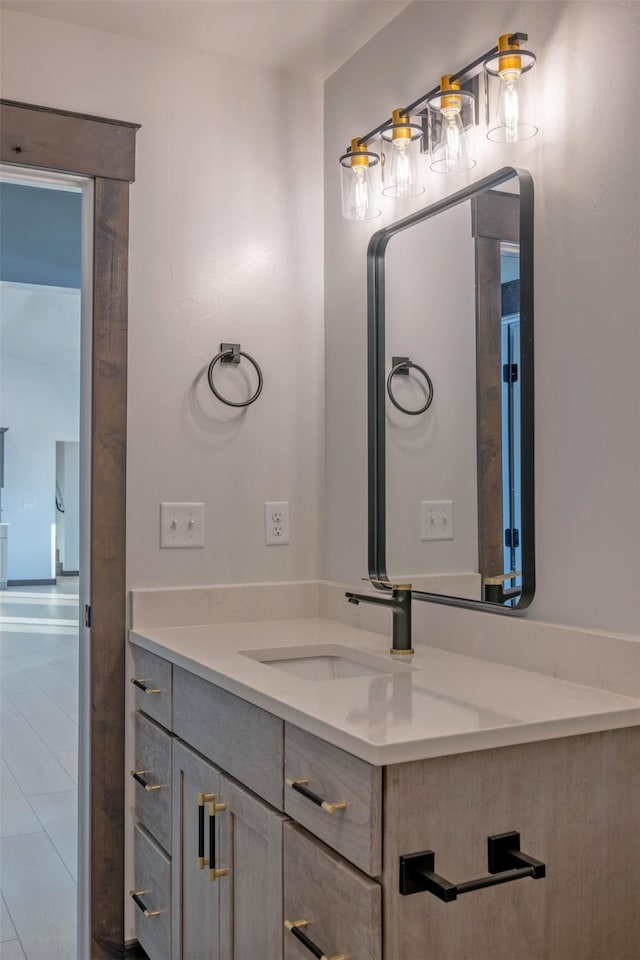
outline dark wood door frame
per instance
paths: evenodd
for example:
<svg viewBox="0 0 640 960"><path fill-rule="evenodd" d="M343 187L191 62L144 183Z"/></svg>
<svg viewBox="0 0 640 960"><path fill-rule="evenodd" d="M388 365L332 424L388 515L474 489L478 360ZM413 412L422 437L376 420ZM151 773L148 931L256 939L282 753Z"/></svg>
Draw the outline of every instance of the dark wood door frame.
<svg viewBox="0 0 640 960"><path fill-rule="evenodd" d="M125 583L126 424L127 382L127 312L129 185L134 179L136 125L0 99L0 160L6 163L88 177L94 180L93 259L91 502L91 554L90 558L91 648L90 666L91 730L90 924L92 959L124 954L124 781L126 592Z"/></svg>
<svg viewBox="0 0 640 960"><path fill-rule="evenodd" d="M502 294L502 269L501 252L503 243L520 244L520 196L500 191L487 191L472 199L472 230L475 241L476 271L476 357L478 536L478 568L484 580L504 574L504 539L503 498L496 493L503 490L502 426L502 344L501 340Z"/></svg>

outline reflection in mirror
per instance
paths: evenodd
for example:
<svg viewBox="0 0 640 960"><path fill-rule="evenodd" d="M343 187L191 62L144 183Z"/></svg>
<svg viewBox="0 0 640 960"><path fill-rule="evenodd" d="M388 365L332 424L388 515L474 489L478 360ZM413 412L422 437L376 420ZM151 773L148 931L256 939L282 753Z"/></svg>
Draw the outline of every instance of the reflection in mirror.
<svg viewBox="0 0 640 960"><path fill-rule="evenodd" d="M370 422L370 576L413 583L414 596L454 603L481 602L503 610L523 609L533 596L532 299L532 190L529 175L503 170L479 184L374 235L369 250Z"/></svg>

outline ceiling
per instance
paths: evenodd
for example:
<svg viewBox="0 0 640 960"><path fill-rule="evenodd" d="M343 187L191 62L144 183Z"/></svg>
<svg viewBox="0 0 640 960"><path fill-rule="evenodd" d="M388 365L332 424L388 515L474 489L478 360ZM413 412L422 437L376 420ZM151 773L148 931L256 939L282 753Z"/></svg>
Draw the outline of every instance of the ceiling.
<svg viewBox="0 0 640 960"><path fill-rule="evenodd" d="M3 356L12 356L39 366L52 368L78 378L80 374L80 333L81 299L79 290L57 288L0 281L0 339Z"/></svg>
<svg viewBox="0 0 640 960"><path fill-rule="evenodd" d="M230 56L299 75L320 79L325 79L408 5L411 0L0 0L1 7L114 33L212 54Z"/></svg>

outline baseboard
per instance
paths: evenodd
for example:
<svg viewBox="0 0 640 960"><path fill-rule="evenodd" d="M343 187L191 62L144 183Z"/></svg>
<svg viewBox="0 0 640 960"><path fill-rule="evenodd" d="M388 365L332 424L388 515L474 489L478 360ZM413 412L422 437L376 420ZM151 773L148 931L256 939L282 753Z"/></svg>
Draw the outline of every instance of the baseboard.
<svg viewBox="0 0 640 960"><path fill-rule="evenodd" d="M133 960L149 960L147 955L137 940L134 940L126 942L124 956Z"/></svg>
<svg viewBox="0 0 640 960"><path fill-rule="evenodd" d="M59 575L59 576L64 577L78 577L79 575L79 570L71 571L62 570Z"/></svg>
<svg viewBox="0 0 640 960"><path fill-rule="evenodd" d="M46 579L22 579L8 580L7 583L8 587L17 586L26 586L49 585L56 585L56 579L52 578Z"/></svg>

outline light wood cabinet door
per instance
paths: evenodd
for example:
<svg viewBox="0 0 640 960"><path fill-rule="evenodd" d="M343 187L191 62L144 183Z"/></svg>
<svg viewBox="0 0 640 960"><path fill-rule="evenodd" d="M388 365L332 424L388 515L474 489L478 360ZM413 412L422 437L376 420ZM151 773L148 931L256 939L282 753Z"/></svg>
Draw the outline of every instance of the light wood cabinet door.
<svg viewBox="0 0 640 960"><path fill-rule="evenodd" d="M136 689L135 700L136 709L145 713L167 729L172 730L172 697L173 667L170 662L140 647L132 645L132 653L134 668L134 673L130 680Z"/></svg>
<svg viewBox="0 0 640 960"><path fill-rule="evenodd" d="M172 843L172 960L220 960L220 934L219 881L211 879L208 862L211 844L211 828L216 832L216 852L219 845L220 816L210 819L211 804L220 800L221 775L217 769L180 742L175 741L173 753L172 801L173 820ZM206 798L202 806L202 795Z"/></svg>
<svg viewBox="0 0 640 960"><path fill-rule="evenodd" d="M171 861L148 833L137 824L134 829L134 855L135 859L134 880L134 888L130 893L136 904L135 919L136 937L151 960L169 960L170 954L171 908Z"/></svg>
<svg viewBox="0 0 640 960"><path fill-rule="evenodd" d="M382 768L373 766L287 723L285 729L285 812L370 876L378 876L381 872L382 850ZM345 804L344 808L329 812L294 789L290 781L301 781L314 793L330 803Z"/></svg>
<svg viewBox="0 0 640 960"><path fill-rule="evenodd" d="M220 791L225 810L219 814L220 826L220 853L218 866L229 871L218 880L220 899L220 955L225 960L281 960L283 935L282 908L283 862L283 824L286 818L271 808L227 777L222 776Z"/></svg>
<svg viewBox="0 0 640 960"><path fill-rule="evenodd" d="M284 933L284 960L311 960L312 956L332 957L339 956L354 960L381 960L382 892L379 884L351 866L340 856L312 837L298 825L288 821L284 827L284 921L294 925L305 924L297 927L312 944L303 943L287 928ZM424 955L418 952L412 960L417 960ZM396 960L392 954L387 954L387 960Z"/></svg>
<svg viewBox="0 0 640 960"><path fill-rule="evenodd" d="M149 831L165 850L169 852L171 848L171 761L172 737L137 710L135 717L135 766L131 773L136 782L135 797L135 810L138 821Z"/></svg>

